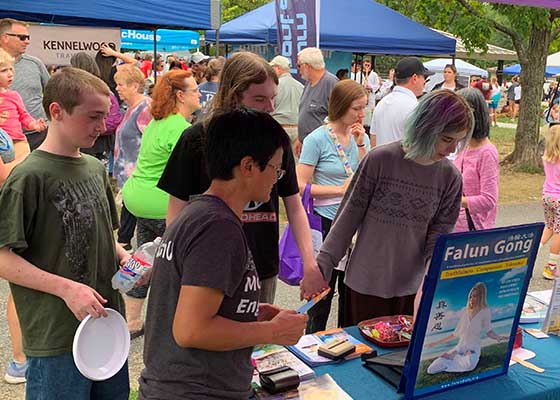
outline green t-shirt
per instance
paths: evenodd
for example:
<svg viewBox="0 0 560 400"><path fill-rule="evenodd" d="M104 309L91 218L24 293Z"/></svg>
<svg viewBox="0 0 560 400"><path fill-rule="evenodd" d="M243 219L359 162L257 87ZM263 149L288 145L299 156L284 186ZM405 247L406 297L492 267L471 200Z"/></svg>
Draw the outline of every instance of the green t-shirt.
<svg viewBox="0 0 560 400"><path fill-rule="evenodd" d="M42 270L88 285L98 291L109 302L104 306L112 308L124 314L123 300L118 291L111 289L111 279L118 266L112 230L118 226L118 217L109 181L103 165L93 157L84 154L79 158L64 157L36 150L14 169L0 191L0 207L4 223L0 224L0 248L8 247L29 262ZM61 298L17 285L10 284L23 334L23 346L25 354L36 357L61 355L72 350L73 337L79 322Z"/></svg>
<svg viewBox="0 0 560 400"><path fill-rule="evenodd" d="M156 186L166 166L171 153L184 130L191 125L181 114L173 114L161 120L152 120L143 132L136 168L123 187L122 193L124 202L128 210L137 217L151 219L166 219L169 195Z"/></svg>

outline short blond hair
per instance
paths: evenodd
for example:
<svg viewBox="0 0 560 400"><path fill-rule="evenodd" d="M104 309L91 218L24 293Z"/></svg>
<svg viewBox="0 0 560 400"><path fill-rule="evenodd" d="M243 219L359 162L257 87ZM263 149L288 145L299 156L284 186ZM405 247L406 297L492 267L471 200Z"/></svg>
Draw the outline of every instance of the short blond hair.
<svg viewBox="0 0 560 400"><path fill-rule="evenodd" d="M13 25L21 25L26 27L30 26L25 22L10 18L3 18L5 19L0 19L0 35L10 32L10 31L13 27Z"/></svg>
<svg viewBox="0 0 560 400"><path fill-rule="evenodd" d="M119 66L114 76L114 81L120 80L124 81L128 85L135 83L138 85L138 93L143 94L144 92L145 79L143 73L139 68L134 65L130 64L124 64L126 65Z"/></svg>
<svg viewBox="0 0 560 400"><path fill-rule="evenodd" d="M320 70L325 68L325 64L323 55L320 49L315 47L308 47L298 52L298 61L302 64L308 64L314 69Z"/></svg>
<svg viewBox="0 0 560 400"><path fill-rule="evenodd" d="M43 98L43 106L48 118L50 119L50 104L57 102L67 113L71 114L74 108L82 103L84 93L89 92L93 92L110 97L111 93L110 89L104 81L90 73L80 69L71 67L66 67L51 76L45 88Z"/></svg>
<svg viewBox="0 0 560 400"><path fill-rule="evenodd" d="M0 65L13 65L15 60L11 55L4 50L5 49L0 48Z"/></svg>

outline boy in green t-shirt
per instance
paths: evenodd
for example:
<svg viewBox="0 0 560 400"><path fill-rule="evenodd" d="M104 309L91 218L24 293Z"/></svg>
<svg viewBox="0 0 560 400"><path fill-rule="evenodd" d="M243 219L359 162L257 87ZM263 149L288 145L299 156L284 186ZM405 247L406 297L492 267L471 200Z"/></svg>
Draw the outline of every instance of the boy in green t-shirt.
<svg viewBox="0 0 560 400"><path fill-rule="evenodd" d="M65 68L50 79L45 89L43 103L50 121L49 132L42 145L13 170L0 191L0 207L5 223L0 224L0 277L9 281L21 327L23 339L23 348L28 360L26 399L128 399L129 391L128 367L126 363L116 375L106 381L94 382L82 376L75 366L72 355L73 336L80 321L88 315L96 318L108 315L103 307L109 307L123 313L123 302L119 293L111 288L111 277L116 272L119 262L125 262L129 256L123 248L116 244L113 235L118 219L109 180L102 164L94 158L80 153L80 148L91 147L99 135L105 131L105 121L110 105L110 91L106 84L98 78L82 70Z"/></svg>

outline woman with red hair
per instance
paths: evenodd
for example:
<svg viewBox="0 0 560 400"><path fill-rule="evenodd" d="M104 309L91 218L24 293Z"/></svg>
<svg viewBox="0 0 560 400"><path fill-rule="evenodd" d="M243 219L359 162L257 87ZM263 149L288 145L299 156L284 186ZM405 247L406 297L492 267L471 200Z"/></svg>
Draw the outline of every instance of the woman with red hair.
<svg viewBox="0 0 560 400"><path fill-rule="evenodd" d="M123 200L130 212L137 217L137 245L139 246L163 235L166 226L165 221L169 199L169 195L156 186L167 163L168 159L183 131L190 126L188 120L195 111L200 108L200 95L197 84L190 71L173 70L160 77L152 92L151 112L153 119L143 133L136 167L131 176L126 182L122 190ZM140 316L143 303L147 295L148 284L130 290L126 296L128 324L135 338L143 333L143 327Z"/></svg>

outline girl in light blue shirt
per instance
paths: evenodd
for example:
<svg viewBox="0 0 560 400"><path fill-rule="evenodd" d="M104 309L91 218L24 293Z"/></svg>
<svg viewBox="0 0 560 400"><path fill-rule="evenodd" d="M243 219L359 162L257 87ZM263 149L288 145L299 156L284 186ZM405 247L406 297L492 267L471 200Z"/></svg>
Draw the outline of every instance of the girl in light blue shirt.
<svg viewBox="0 0 560 400"><path fill-rule="evenodd" d="M370 142L363 126L363 121L368 100L367 93L361 84L351 80L344 80L337 83L333 89L329 102L328 117L329 122L317 128L304 139L303 146L297 169L297 175L301 193L303 193L307 185L311 185L311 195L314 200L314 212L321 216L323 240L327 235L351 178L360 161L370 149ZM331 292L327 298L309 311L308 333L314 332L325 329L338 276L339 299L343 298L341 291L343 284L344 271L336 271L333 275L330 282ZM339 321L341 321L341 314L342 308L339 300Z"/></svg>

